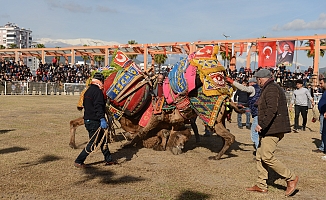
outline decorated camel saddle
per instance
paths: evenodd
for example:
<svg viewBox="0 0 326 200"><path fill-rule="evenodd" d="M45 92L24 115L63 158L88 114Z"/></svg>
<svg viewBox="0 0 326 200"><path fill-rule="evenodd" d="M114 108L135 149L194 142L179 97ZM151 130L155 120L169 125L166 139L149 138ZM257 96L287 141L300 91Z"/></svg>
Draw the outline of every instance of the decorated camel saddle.
<svg viewBox="0 0 326 200"><path fill-rule="evenodd" d="M199 117L208 125L212 127L215 123L222 104L225 99L232 96L233 88L226 84L225 79L226 72L224 67L220 64L215 55L218 53L218 45L207 45L201 49L191 56L192 57L190 63L197 68L197 72L203 85L202 87L198 89L198 96L190 98L191 104L193 108Z"/></svg>
<svg viewBox="0 0 326 200"><path fill-rule="evenodd" d="M108 98L109 110L117 120L124 114L128 116L132 116L140 111L146 104L151 96L150 91L151 84L149 80L147 80L145 76L137 65L122 52L121 51L117 51L111 64L112 67L117 65L123 68L118 71L110 75L104 82L104 88L107 98Z"/></svg>
<svg viewBox="0 0 326 200"><path fill-rule="evenodd" d="M227 85L225 81L225 69L217 60L216 55L218 52L218 46L211 45L207 45L193 54L190 54L187 58L181 59L178 63L173 66L173 68L169 74L168 78L165 79L163 89L164 96L168 105L175 105L185 119L187 116L184 112L190 108L194 110L199 117L209 126L213 126L222 103L226 98L232 96L233 88ZM196 76L200 78L202 87L197 87L197 95L193 96L189 95L190 92L196 88Z"/></svg>

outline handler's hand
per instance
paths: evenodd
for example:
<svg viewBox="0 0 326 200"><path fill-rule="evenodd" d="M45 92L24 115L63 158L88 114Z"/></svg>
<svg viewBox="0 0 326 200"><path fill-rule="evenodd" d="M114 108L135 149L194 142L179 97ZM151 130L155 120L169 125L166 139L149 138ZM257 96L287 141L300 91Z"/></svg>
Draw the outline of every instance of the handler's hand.
<svg viewBox="0 0 326 200"><path fill-rule="evenodd" d="M255 129L256 132L261 132L262 129L258 124Z"/></svg>
<svg viewBox="0 0 326 200"><path fill-rule="evenodd" d="M107 129L108 127L107 123L105 118L101 118L100 121L100 127L104 129Z"/></svg>

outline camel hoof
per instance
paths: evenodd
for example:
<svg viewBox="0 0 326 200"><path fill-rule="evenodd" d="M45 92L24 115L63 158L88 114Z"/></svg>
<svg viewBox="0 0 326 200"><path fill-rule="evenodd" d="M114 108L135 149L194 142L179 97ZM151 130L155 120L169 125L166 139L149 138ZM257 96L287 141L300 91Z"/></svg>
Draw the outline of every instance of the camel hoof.
<svg viewBox="0 0 326 200"><path fill-rule="evenodd" d="M216 156L211 156L210 155L209 160L219 160L220 158Z"/></svg>
<svg viewBox="0 0 326 200"><path fill-rule="evenodd" d="M69 146L73 149L77 149L77 146L75 144L69 143Z"/></svg>

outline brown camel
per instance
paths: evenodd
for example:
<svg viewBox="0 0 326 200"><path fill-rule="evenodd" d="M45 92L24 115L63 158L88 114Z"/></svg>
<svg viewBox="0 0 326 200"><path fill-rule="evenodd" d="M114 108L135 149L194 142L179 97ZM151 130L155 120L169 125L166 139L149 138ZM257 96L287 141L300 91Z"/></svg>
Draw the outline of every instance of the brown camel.
<svg viewBox="0 0 326 200"><path fill-rule="evenodd" d="M174 110L164 111L160 114L153 114L145 127L138 126L139 118L130 115L131 112L127 110L123 112L120 122L122 128L130 133L131 139L124 144L123 147L130 147L136 145L142 144L146 147L150 147L159 150L164 150L168 148L175 154L180 154L186 143L189 139L191 134L190 130L186 129L184 122L192 117L194 112L190 104L187 106L182 106L182 109L178 108L172 109ZM239 113L243 113L243 111L238 109L236 105L230 101L230 89L224 83L224 78L226 73L224 67L219 65L218 61L214 57L217 51L217 46L213 47L207 46L213 50L206 49L200 50L195 54L190 57L192 65L196 66L200 73L200 81L196 77L196 88L192 91L197 91L197 96L199 88L203 87L204 77L215 86L220 87L210 95L228 95L219 105L218 113L211 120L215 120L213 124L211 124L217 134L223 138L224 144L219 153L215 156L211 156L210 159L220 159L221 157L235 140L235 136L230 133L225 127L225 120L227 116L227 106ZM178 94L178 96L174 101L175 105L180 107L182 101L189 95L187 91ZM144 87L145 84L140 84L138 88L134 87L124 88L128 95L134 94L139 88ZM207 63L205 62L205 58L197 58L196 56L200 57L208 52L213 52L212 57L208 59ZM111 100L111 103L115 104L119 110L125 110L123 103L115 102ZM151 90L153 90L152 78L145 77L144 80L147 80ZM115 77L111 76L109 81L104 86L110 87ZM213 101L209 103L216 103L214 98L206 98L206 101ZM145 108L140 111L137 111L138 116L144 114ZM120 92L118 96L121 102L124 93ZM151 135L151 131L155 131L154 136ZM205 71L208 67L210 71ZM193 97L197 97L195 92ZM147 101L142 101L149 103L150 99ZM71 141L75 138L71 137ZM218 111L214 108L216 113ZM75 128L72 124L71 127Z"/></svg>
<svg viewBox="0 0 326 200"><path fill-rule="evenodd" d="M149 125L143 128L137 124L139 120L126 116L122 116L119 121L122 129L129 133L125 135L129 141L128 141L121 147L129 147L135 145L142 145L147 148L152 148L155 150L160 150L160 151L168 149L174 154L181 154L185 144L189 139L191 137L191 133L189 129L187 129L183 123L182 117L177 120L172 112L168 112L158 116L154 115L149 123ZM84 120L82 116L78 118L70 121L70 140L69 147L76 149L75 138L76 130L79 126L84 125ZM170 122L172 118L173 126ZM162 115L163 116L163 122L162 119Z"/></svg>

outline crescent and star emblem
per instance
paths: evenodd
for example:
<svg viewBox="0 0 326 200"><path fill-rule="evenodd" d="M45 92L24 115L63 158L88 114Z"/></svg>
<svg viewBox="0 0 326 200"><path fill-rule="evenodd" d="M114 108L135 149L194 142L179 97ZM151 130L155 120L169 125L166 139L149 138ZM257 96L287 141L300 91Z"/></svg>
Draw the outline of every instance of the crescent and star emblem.
<svg viewBox="0 0 326 200"><path fill-rule="evenodd" d="M124 54L119 54L116 58L117 61L122 63L126 61L127 60L126 56L122 55Z"/></svg>
<svg viewBox="0 0 326 200"><path fill-rule="evenodd" d="M206 49L204 48L199 51L195 53L198 55L209 54L211 53L211 50L210 49Z"/></svg>
<svg viewBox="0 0 326 200"><path fill-rule="evenodd" d="M271 55L273 51L271 47L269 46L265 46L263 50L263 54L265 54L265 50L268 49L272 52L269 54ZM268 55L266 55L266 59L269 59L270 56Z"/></svg>

